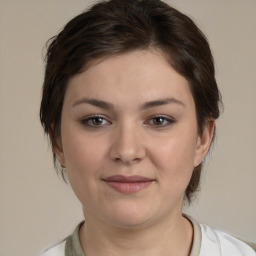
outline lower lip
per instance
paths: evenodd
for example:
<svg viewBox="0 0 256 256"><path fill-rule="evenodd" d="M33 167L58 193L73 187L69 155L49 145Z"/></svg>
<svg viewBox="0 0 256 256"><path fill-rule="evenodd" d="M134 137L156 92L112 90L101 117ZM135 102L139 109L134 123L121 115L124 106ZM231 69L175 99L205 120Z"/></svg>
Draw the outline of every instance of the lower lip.
<svg viewBox="0 0 256 256"><path fill-rule="evenodd" d="M139 182L129 182L131 183L125 182L116 182L106 181L107 184L111 187L117 191L121 193L128 194L130 194L138 192L150 186L153 181Z"/></svg>

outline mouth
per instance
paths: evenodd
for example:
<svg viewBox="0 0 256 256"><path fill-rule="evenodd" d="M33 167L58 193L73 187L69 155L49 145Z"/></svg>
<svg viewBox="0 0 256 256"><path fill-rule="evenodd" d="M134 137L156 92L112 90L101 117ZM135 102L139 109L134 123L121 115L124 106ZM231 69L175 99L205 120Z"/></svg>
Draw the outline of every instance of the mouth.
<svg viewBox="0 0 256 256"><path fill-rule="evenodd" d="M154 181L155 180L151 179L141 176L136 175L134 176L129 176L116 175L108 177L102 180L112 188L117 191L124 194L130 194L138 192L146 188L151 185Z"/></svg>

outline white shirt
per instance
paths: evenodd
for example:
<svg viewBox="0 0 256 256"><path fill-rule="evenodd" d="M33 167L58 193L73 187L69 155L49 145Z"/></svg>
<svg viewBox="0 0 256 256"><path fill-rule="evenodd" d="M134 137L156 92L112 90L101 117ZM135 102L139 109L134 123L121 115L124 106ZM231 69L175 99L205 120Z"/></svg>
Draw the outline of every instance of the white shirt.
<svg viewBox="0 0 256 256"><path fill-rule="evenodd" d="M190 256L256 256L255 252L250 246L226 233L219 231L213 229L206 225L202 224L197 224L194 220L189 217L189 218L193 225L194 229L194 239ZM65 246L68 240L66 239L44 252L41 256L84 256L79 242L75 246L75 251L82 252L77 254L69 254L65 255ZM76 235L75 239L79 241L78 234L79 225L73 234L73 239Z"/></svg>

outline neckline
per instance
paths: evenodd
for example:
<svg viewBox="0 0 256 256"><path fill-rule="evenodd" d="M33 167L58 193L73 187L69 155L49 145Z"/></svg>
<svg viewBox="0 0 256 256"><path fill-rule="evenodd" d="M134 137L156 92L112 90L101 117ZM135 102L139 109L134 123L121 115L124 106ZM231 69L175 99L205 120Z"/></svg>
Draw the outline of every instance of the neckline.
<svg viewBox="0 0 256 256"><path fill-rule="evenodd" d="M192 217L188 215L184 214L182 215L192 224L193 230L193 239L191 251L189 256L199 256L200 252L202 238L202 234L200 226L196 220ZM83 219L83 221L79 223L73 233L69 238L71 238L71 245L73 248L77 256L85 256L82 250L82 249L79 237L79 231L80 227L84 224L85 221Z"/></svg>
<svg viewBox="0 0 256 256"><path fill-rule="evenodd" d="M198 222L192 217L186 214L181 214L192 224L193 230L193 239L191 251L189 256L199 256L200 254L202 238L202 235L201 228Z"/></svg>

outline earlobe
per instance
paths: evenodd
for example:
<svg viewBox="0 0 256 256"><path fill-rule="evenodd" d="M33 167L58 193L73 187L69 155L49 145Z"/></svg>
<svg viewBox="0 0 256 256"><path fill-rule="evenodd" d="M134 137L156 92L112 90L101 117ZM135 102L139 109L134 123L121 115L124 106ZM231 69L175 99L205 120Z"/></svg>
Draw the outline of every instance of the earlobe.
<svg viewBox="0 0 256 256"><path fill-rule="evenodd" d="M63 151L62 146L59 145L59 142L57 147L56 145L54 148L54 149L58 160L62 168L65 168L66 167L65 163L65 159Z"/></svg>
<svg viewBox="0 0 256 256"><path fill-rule="evenodd" d="M61 139L52 140L52 135L51 138L52 146L61 167L64 168L66 167L65 163L65 159L62 145Z"/></svg>
<svg viewBox="0 0 256 256"><path fill-rule="evenodd" d="M61 152L59 151L57 151L55 150L57 158L62 168L66 168L64 155L62 150Z"/></svg>
<svg viewBox="0 0 256 256"><path fill-rule="evenodd" d="M206 155L209 149L213 138L215 127L215 122L212 118L211 120L208 120L204 126L202 134L198 136L197 144L196 149L196 153L194 161L194 167L196 167L202 162Z"/></svg>

